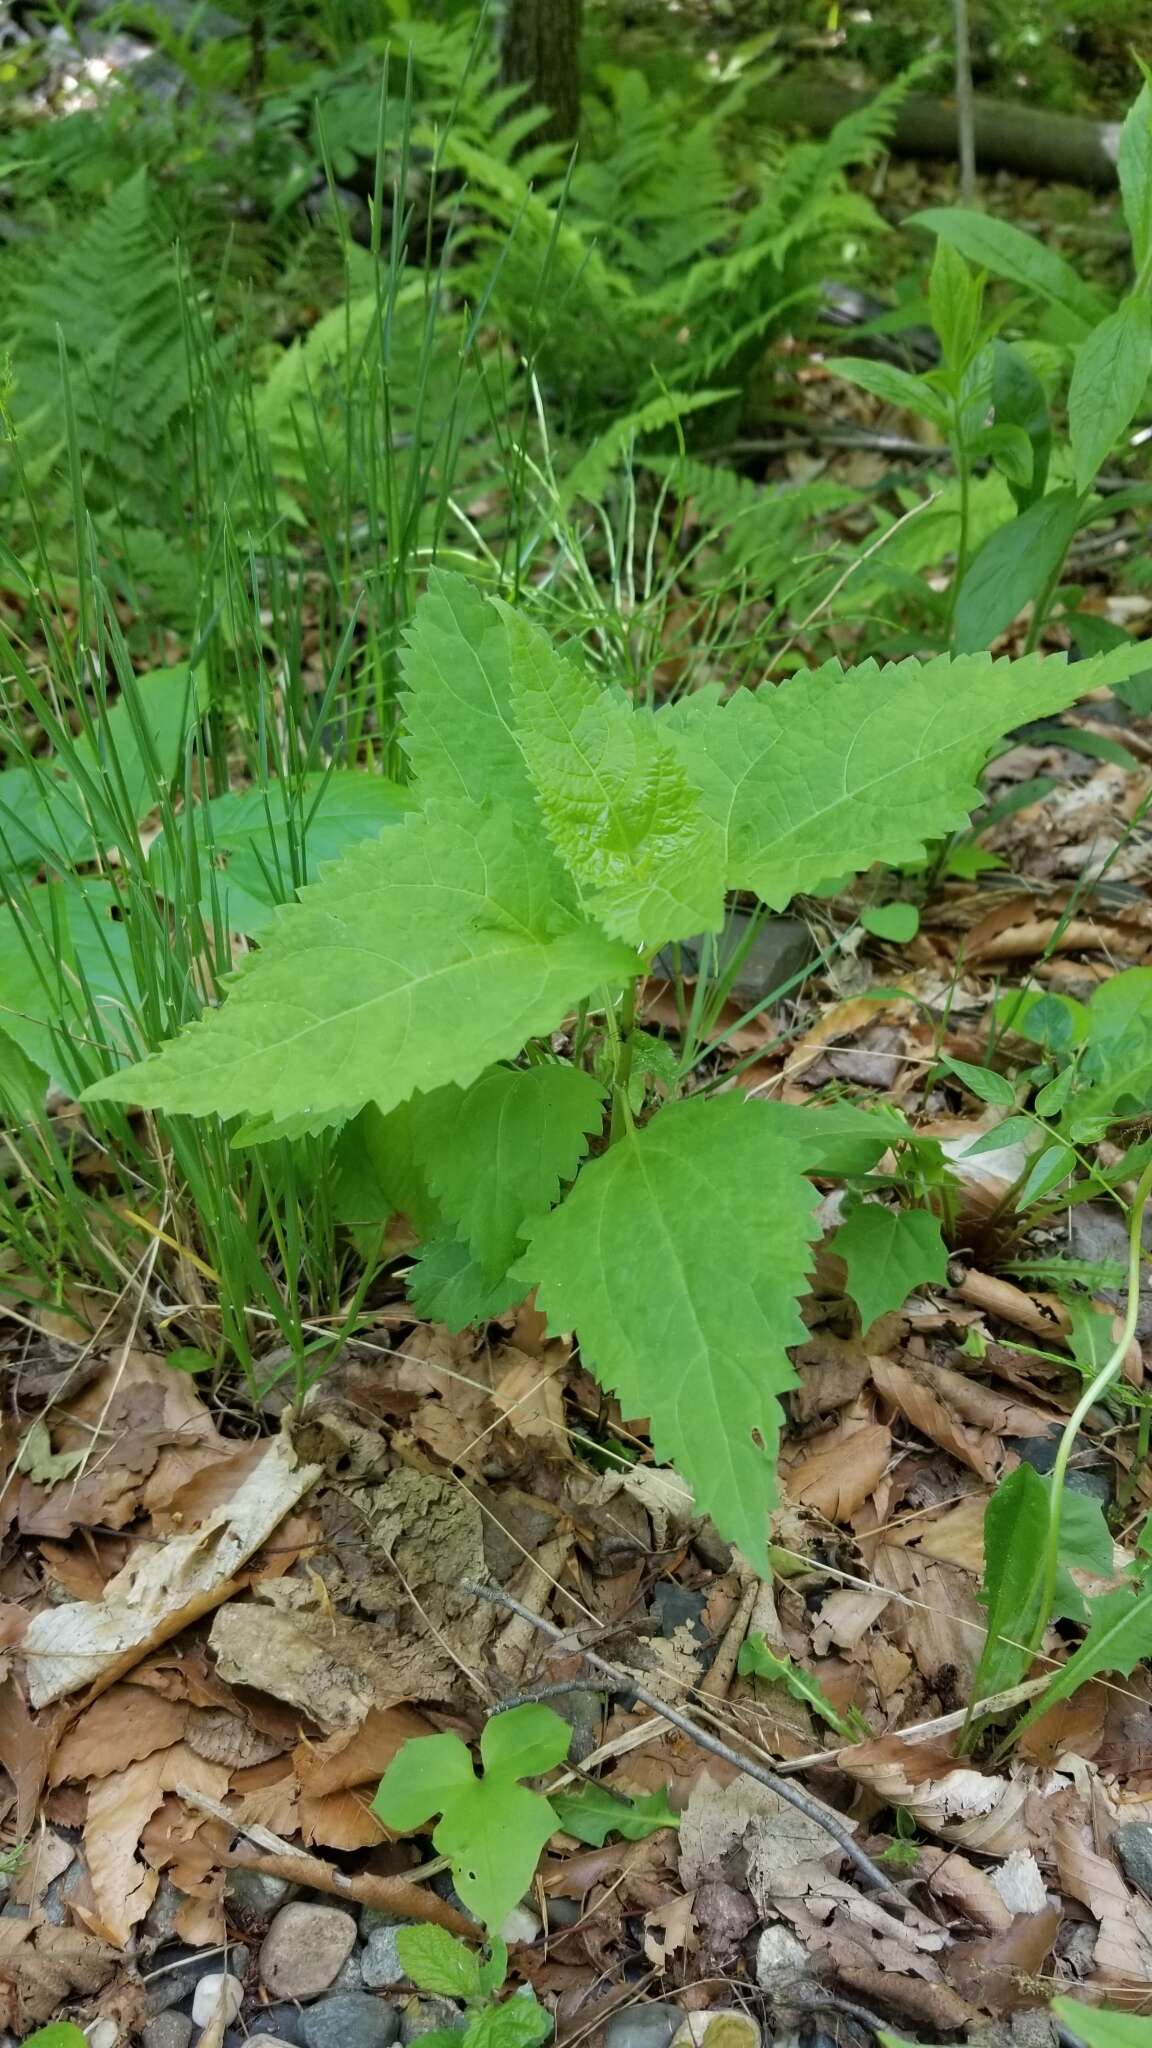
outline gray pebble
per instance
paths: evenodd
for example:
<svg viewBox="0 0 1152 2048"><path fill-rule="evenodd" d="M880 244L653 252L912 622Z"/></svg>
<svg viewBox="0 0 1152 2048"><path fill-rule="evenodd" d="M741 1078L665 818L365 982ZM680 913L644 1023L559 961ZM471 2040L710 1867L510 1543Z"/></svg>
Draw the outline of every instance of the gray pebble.
<svg viewBox="0 0 1152 2048"><path fill-rule="evenodd" d="M764 1929L757 1944L755 1963L756 1982L760 1988L769 1991L779 1989L783 1983L809 1968L809 1957L804 1947L786 1927L772 1924Z"/></svg>
<svg viewBox="0 0 1152 2048"><path fill-rule="evenodd" d="M1148 1897L1152 1899L1152 1825L1141 1822L1128 1822L1117 1827L1112 1836L1112 1845L1128 1878Z"/></svg>
<svg viewBox="0 0 1152 2048"><path fill-rule="evenodd" d="M273 2040L290 2044L290 2048L301 2048L303 2012L300 2006L284 2003L265 2006L250 2006L244 2021L248 2036L269 2037ZM232 2048L232 2044L226 2035L226 2048Z"/></svg>
<svg viewBox="0 0 1152 2048"><path fill-rule="evenodd" d="M636 2003L613 2014L605 2024L605 2048L667 2048L685 2017L682 2009L671 2003Z"/></svg>
<svg viewBox="0 0 1152 2048"><path fill-rule="evenodd" d="M205 1974L196 1985L192 2003L192 2018L195 2026L206 2029L216 2017L219 2009L223 2006L225 2025L239 2016L244 1997L244 1988L239 1979L229 1973L218 1971Z"/></svg>
<svg viewBox="0 0 1152 2048"><path fill-rule="evenodd" d="M362 1990L364 1986L363 1970L359 1954L354 1949L333 1981L331 1989L333 1993Z"/></svg>
<svg viewBox="0 0 1152 2048"><path fill-rule="evenodd" d="M146 1915L144 1924L147 1934L159 1943L171 1941L175 1938L175 1922L180 1909L186 1902L186 1894L179 1890L168 1876L163 1876L154 1899Z"/></svg>
<svg viewBox="0 0 1152 2048"><path fill-rule="evenodd" d="M142 2048L189 2048L193 2030L193 2021L185 2014L174 2010L164 2012L149 2020L143 2028L141 2036Z"/></svg>
<svg viewBox="0 0 1152 2048"><path fill-rule="evenodd" d="M186 1949L176 1954L161 1954L153 1968L160 1974L149 1973L145 1988L148 2010L151 2015L158 2015L182 2004L191 1997L201 1977L227 1967L229 1973L242 1981L249 1967L249 1950L242 1944L232 1944L226 1952L200 1952Z"/></svg>
<svg viewBox="0 0 1152 2048"><path fill-rule="evenodd" d="M363 1905L359 1911L359 1926L361 1937L366 1940L378 1928L393 1927L413 1924L409 1920L387 1908Z"/></svg>
<svg viewBox="0 0 1152 2048"><path fill-rule="evenodd" d="M225 1897L233 1907L257 1921L265 1922L292 1897L296 1889L288 1880L252 1870L234 1869L227 1873L225 1881Z"/></svg>
<svg viewBox="0 0 1152 2048"><path fill-rule="evenodd" d="M353 1916L337 1907L299 1902L283 1906L273 1919L260 1951L259 1966L261 1978L267 1989L280 1999L312 2000L329 1990L355 1944L357 1929Z"/></svg>
<svg viewBox="0 0 1152 2048"><path fill-rule="evenodd" d="M324 1997L302 2014L300 2036L304 2048L390 2048L396 2038L400 2023L394 2007L363 1992L348 1992Z"/></svg>
<svg viewBox="0 0 1152 2048"><path fill-rule="evenodd" d="M575 1898L551 1897L547 1899L547 1918L549 1928L555 1930L564 1929L575 1925L582 1918L584 1909L581 1901Z"/></svg>
<svg viewBox="0 0 1152 2048"><path fill-rule="evenodd" d="M369 1936L362 1950L360 1961L364 1986L370 1990L392 1988L409 1982L398 1952L397 1939L401 1930L397 1927L382 1927L374 1930Z"/></svg>

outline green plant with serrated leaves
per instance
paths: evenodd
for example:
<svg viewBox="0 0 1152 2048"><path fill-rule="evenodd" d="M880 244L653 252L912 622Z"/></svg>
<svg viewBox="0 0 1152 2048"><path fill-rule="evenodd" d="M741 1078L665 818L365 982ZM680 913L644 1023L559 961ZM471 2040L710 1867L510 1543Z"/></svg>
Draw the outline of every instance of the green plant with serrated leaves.
<svg viewBox="0 0 1152 2048"><path fill-rule="evenodd" d="M577 1788L554 1793L549 1800L560 1827L580 1841L601 1848L611 1833L625 1840L641 1840L664 1829L679 1827L679 1815L669 1806L666 1789L641 1797L626 1799L617 1796L600 1784L587 1783Z"/></svg>
<svg viewBox="0 0 1152 2048"><path fill-rule="evenodd" d="M99 1080L87 1097L237 1121L236 1142L250 1146L336 1128L348 1220L364 1225L402 1210L424 1240L413 1289L422 1310L460 1327L535 1293L553 1331L576 1330L585 1360L631 1414L649 1414L657 1455L677 1465L702 1508L763 1569L780 1416L815 1230L812 1174L870 1173L889 1146L885 1121L843 1104L809 1109L692 1089L636 1114L637 986L665 944L720 926L728 890L750 891L775 910L835 872L913 859L975 808L983 760L1005 730L1132 673L1143 657L1133 645L1071 668L1056 657L997 664L982 655L843 670L834 662L770 690L698 694L654 715L515 611L450 574L434 574L407 638L403 713L411 808L379 838L358 845L270 921L220 1007L133 1069ZM891 1291L908 1285L908 1261L891 1260Z"/></svg>
<svg viewBox="0 0 1152 2048"><path fill-rule="evenodd" d="M742 1644L738 1660L738 1672L772 1683L783 1684L791 1695L808 1706L813 1713L847 1743L867 1739L872 1732L864 1719L853 1707L843 1714L836 1708L815 1676L786 1656L779 1656L773 1652L762 1634L752 1634Z"/></svg>
<svg viewBox="0 0 1152 2048"><path fill-rule="evenodd" d="M463 2028L440 2028L422 2037L434 2048L536 2048L553 2032L553 2019L528 1989L500 2003L495 2000L506 1979L508 1956L506 1944L497 1935L490 1938L486 1959L441 1927L418 1925L399 1928L396 1939L397 1954L407 1976L419 1990L462 2002L467 2016Z"/></svg>
<svg viewBox="0 0 1152 2048"><path fill-rule="evenodd" d="M1152 88L1145 84L1122 126L1119 148L1120 194L1132 249L1134 283L1119 301L1082 279L1070 263L1020 226L964 207L929 208L907 223L934 236L936 245L927 294L930 317L940 344L940 363L921 374L866 356L835 357L826 366L886 402L919 417L950 448L956 477L936 505L875 559L872 544L841 600L856 607L880 590L916 599L919 642L964 651L987 647L1030 605L1027 647L1034 648L1059 596L1063 623L1089 654L1115 644L1120 630L1080 609L1076 588L1059 593L1067 555L1078 534L1131 504L1147 503L1147 487L1100 496L1095 483L1113 451L1147 409L1152 356L1152 252L1147 231L1152 197ZM913 584L909 573L951 557L954 568L945 588ZM988 279L1003 281L1020 297L991 303ZM1142 705L1148 686L1143 678L1126 687L1130 702Z"/></svg>
<svg viewBox="0 0 1152 2048"><path fill-rule="evenodd" d="M546 1773L566 1756L573 1731L548 1707L528 1703L489 1718L479 1739L483 1775L477 1776L468 1749L458 1736L449 1733L411 1740L397 1753L381 1781L372 1809L387 1826L409 1833L440 1815L432 1837L437 1851L449 1859L458 1896L494 1936L530 1885L541 1850L559 1823L547 1799L520 1781Z"/></svg>

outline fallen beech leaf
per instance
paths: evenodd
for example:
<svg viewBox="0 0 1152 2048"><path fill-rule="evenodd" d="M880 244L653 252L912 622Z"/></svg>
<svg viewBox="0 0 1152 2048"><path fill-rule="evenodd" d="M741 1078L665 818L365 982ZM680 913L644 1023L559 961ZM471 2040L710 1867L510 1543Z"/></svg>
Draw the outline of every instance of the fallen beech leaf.
<svg viewBox="0 0 1152 2048"><path fill-rule="evenodd" d="M310 1798L319 1798L379 1779L405 1741L433 1734L433 1725L408 1705L398 1704L384 1708L372 1708L358 1728L350 1733L342 1731L320 1743L300 1742L293 1755L293 1768L300 1785Z"/></svg>
<svg viewBox="0 0 1152 2048"><path fill-rule="evenodd" d="M148 1909L158 1888L158 1873L138 1861L136 1852L143 1829L168 1792L184 1784L212 1799L221 1799L228 1787L228 1770L197 1757L182 1742L142 1759L95 1784L90 1794L84 1840L86 1860L99 1918L93 1931L122 1948Z"/></svg>
<svg viewBox="0 0 1152 2048"><path fill-rule="evenodd" d="M693 1918L694 1892L689 1893L653 1908L644 1915L643 1943L645 1956L657 1970L666 1970L670 1956L680 1952L689 1953L696 1944L695 1926Z"/></svg>
<svg viewBox="0 0 1152 2048"><path fill-rule="evenodd" d="M61 1740L52 1759L49 1780L54 1786L68 1780L85 1781L110 1775L156 1751L168 1748L184 1736L189 1709L144 1687L119 1683L108 1690L78 1717Z"/></svg>
<svg viewBox="0 0 1152 2048"><path fill-rule="evenodd" d="M75 1860L76 1850L73 1844L42 1823L33 1833L32 1838L25 1846L15 1878L11 1885L9 1896L14 1903L35 1907L49 1885L69 1868Z"/></svg>
<svg viewBox="0 0 1152 2048"><path fill-rule="evenodd" d="M889 1609L887 1635L911 1654L920 1672L945 1698L945 1704L967 1703L987 1623L968 1574L915 1550L884 1542L877 1545L872 1558L872 1575L877 1584L906 1597Z"/></svg>
<svg viewBox="0 0 1152 2048"><path fill-rule="evenodd" d="M190 1709L185 1738L190 1749L207 1761L225 1765L232 1771L252 1768L282 1755L291 1747L291 1737L284 1735L270 1735L249 1721L246 1716L218 1708Z"/></svg>
<svg viewBox="0 0 1152 2048"><path fill-rule="evenodd" d="M164 1642L228 1596L244 1564L320 1475L319 1467L299 1465L289 1440L278 1436L227 1506L215 1511L197 1532L170 1539L157 1549L142 1547L105 1589L102 1601L49 1608L32 1620L24 1640L32 1703L40 1706L100 1679L106 1684L130 1668L148 1650Z"/></svg>
<svg viewBox="0 0 1152 2048"><path fill-rule="evenodd" d="M313 1797L302 1792L298 1804L299 1828L302 1839L307 1847L320 1846L345 1851L375 1847L388 1838L389 1832L371 1812L371 1801L378 1788L378 1779L361 1786Z"/></svg>
<svg viewBox="0 0 1152 2048"><path fill-rule="evenodd" d="M1147 1985L1152 1974L1152 1905L1128 1888L1115 1862L1097 1853L1081 1830L1068 1820L1057 1825L1053 1838L1061 1886L1090 1911L1099 1924L1099 1935L1093 1957L1092 1978L1109 1987L1128 1984Z"/></svg>
<svg viewBox="0 0 1152 2048"><path fill-rule="evenodd" d="M52 2019L73 1996L91 1997L109 1982L122 1960L111 1946L76 1928L42 1924L34 1929L29 1921L0 1917L0 2021L21 2037L29 2027Z"/></svg>
<svg viewBox="0 0 1152 2048"><path fill-rule="evenodd" d="M491 1399L515 1434L526 1441L544 1441L562 1454L568 1451L563 1392L564 1379L570 1364L569 1347L559 1342L547 1348L553 1355L542 1360L506 1347L498 1362L502 1369L492 1388Z"/></svg>
<svg viewBox="0 0 1152 2048"><path fill-rule="evenodd" d="M16 1831L20 1838L26 1837L34 1824L47 1774L57 1724L55 1720L34 1721L13 1678L8 1675L0 1685L0 1762L12 1780L16 1793Z"/></svg>
<svg viewBox="0 0 1152 2048"><path fill-rule="evenodd" d="M1049 1956L1063 1920L1059 1908L1046 1905L1040 1913L1015 1917L1008 1929L968 1942L955 1944L943 1961L943 1969L955 1988L983 2009L998 2015L1047 2006L1051 1988L1041 1975L1042 1966Z"/></svg>
<svg viewBox="0 0 1152 2048"><path fill-rule="evenodd" d="M937 1384L917 1367L902 1366L890 1359L875 1359L871 1376L878 1391L897 1408L914 1429L976 1472L987 1484L995 1484L1003 1465L1003 1448L992 1434L963 1422L942 1397Z"/></svg>
<svg viewBox="0 0 1152 2048"><path fill-rule="evenodd" d="M955 1766L934 1777L916 1776L915 1743L894 1736L844 1749L837 1754L837 1768L875 1793L885 1804L905 1806L926 1831L989 1855L1003 1855L1030 1846L1022 1811L1031 1783L1030 1777L987 1776L967 1767Z"/></svg>
<svg viewBox="0 0 1152 2048"><path fill-rule="evenodd" d="M918 1873L925 1879L928 1891L950 1908L961 1912L987 1933L1005 1932L1011 1925L1013 1917L990 1876L954 1850L945 1852L925 1847L920 1850Z"/></svg>
<svg viewBox="0 0 1152 2048"><path fill-rule="evenodd" d="M915 1543L920 1550L944 1562L957 1565L981 1578L984 1570L984 1548L983 1525L988 1496L981 1491L970 1495L955 1507L930 1521L920 1516L905 1525L904 1530L888 1532L888 1542L895 1542L902 1535L907 1543Z"/></svg>
<svg viewBox="0 0 1152 2048"><path fill-rule="evenodd" d="M884 1475L891 1455L891 1433L884 1425L849 1418L840 1422L781 1473L783 1487L790 1500L804 1504L834 1522L844 1522L868 1499Z"/></svg>

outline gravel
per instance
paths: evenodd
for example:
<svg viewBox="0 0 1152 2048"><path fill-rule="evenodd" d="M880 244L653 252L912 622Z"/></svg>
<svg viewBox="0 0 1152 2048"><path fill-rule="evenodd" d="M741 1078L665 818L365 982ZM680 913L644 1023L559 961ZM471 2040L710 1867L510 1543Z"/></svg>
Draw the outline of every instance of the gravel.
<svg viewBox="0 0 1152 2048"><path fill-rule="evenodd" d="M150 1973L146 1985L146 1997L149 2013L154 2016L186 2002L203 1976L220 1971L225 1962L230 1974L239 1979L245 1977L249 1964L249 1950L242 1944L232 1944L226 1954L196 1951L187 1949L159 1956L154 1967L160 1974Z"/></svg>
<svg viewBox="0 0 1152 2048"><path fill-rule="evenodd" d="M637 2003L615 2013L607 2020L605 2027L605 2048L668 2048L684 2019L684 2011L673 2003Z"/></svg>
<svg viewBox="0 0 1152 2048"><path fill-rule="evenodd" d="M143 2028L141 2035L142 2048L189 2048L194 2025L189 2015L173 2010L161 2013L148 2021Z"/></svg>
<svg viewBox="0 0 1152 2048"><path fill-rule="evenodd" d="M229 1973L217 1971L205 1974L196 1985L192 2005L192 2019L195 2026L205 2029L216 2016L220 2004L223 2002L225 2025L239 2016L244 2000L244 1988L239 1979Z"/></svg>
<svg viewBox="0 0 1152 2048"><path fill-rule="evenodd" d="M1116 1828L1112 1837L1112 1845L1128 1878L1148 1897L1152 1899L1152 1825L1140 1822L1127 1822Z"/></svg>
<svg viewBox="0 0 1152 2048"><path fill-rule="evenodd" d="M394 1926L377 1928L367 1937L360 1959L364 1987L371 1990L397 1987L409 1981L398 1951L398 1939L401 1929Z"/></svg>
<svg viewBox="0 0 1152 2048"><path fill-rule="evenodd" d="M350 1914L334 1907L304 1903L291 1903L281 1908L273 1920L260 1951L259 1966L262 1983L276 1998L310 2001L330 1989L356 1943L357 1923Z"/></svg>
<svg viewBox="0 0 1152 2048"><path fill-rule="evenodd" d="M323 1998L309 2008L302 2017L300 2038L304 2048L389 2048L396 2039L401 2023L394 2007L363 1992L347 1992Z"/></svg>

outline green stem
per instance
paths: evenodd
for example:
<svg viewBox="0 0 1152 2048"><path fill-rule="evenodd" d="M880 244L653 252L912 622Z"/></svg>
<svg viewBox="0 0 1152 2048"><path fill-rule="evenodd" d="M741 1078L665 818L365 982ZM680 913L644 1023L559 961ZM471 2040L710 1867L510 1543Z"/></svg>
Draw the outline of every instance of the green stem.
<svg viewBox="0 0 1152 2048"><path fill-rule="evenodd" d="M949 644L951 640L960 590L967 568L970 542L971 512L970 500L971 472L968 454L961 430L959 405L957 401L954 414L955 436L954 448L959 496L959 529L954 570L947 608L946 629Z"/></svg>
<svg viewBox="0 0 1152 2048"><path fill-rule="evenodd" d="M637 982L633 980L626 985L621 1006L618 1032L614 1033L615 1041L615 1065L613 1074L610 1143L615 1143L625 1130L630 1132L634 1129L629 1094L633 1057L637 994Z"/></svg>
<svg viewBox="0 0 1152 2048"><path fill-rule="evenodd" d="M1143 1210L1152 1189L1152 1162L1148 1163L1137 1184L1129 1216L1129 1245L1126 1312L1120 1336L1100 1372L1087 1386L1065 1425L1052 1469L1049 1517L1037 1618L1027 1647L1033 1654L1039 1649L1053 1608L1057 1575L1062 1501L1065 1476L1076 1438L1085 1416L1118 1377L1135 1332L1139 1311Z"/></svg>

